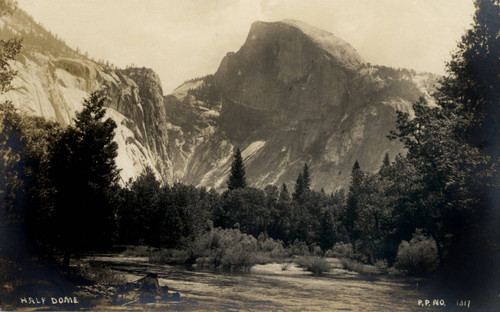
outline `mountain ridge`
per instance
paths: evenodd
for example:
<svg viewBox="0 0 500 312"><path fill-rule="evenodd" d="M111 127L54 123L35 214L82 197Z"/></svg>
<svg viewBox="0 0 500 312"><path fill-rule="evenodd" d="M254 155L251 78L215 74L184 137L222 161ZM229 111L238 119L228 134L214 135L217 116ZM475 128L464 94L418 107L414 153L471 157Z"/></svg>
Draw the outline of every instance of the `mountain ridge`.
<svg viewBox="0 0 500 312"><path fill-rule="evenodd" d="M368 65L348 43L328 32L291 20L276 22L254 22L247 38L239 51L226 54L215 74L185 82L168 95L164 95L158 75L152 69L140 68L117 69L93 61L71 49L58 56L39 47L44 46L35 40L28 44L13 66L20 73L13 83L16 88L5 97L23 110L68 124L81 105L81 99L96 88L103 88L110 99L107 112L118 124L116 139L120 148L117 163L124 183L139 174L145 166L150 166L164 183L181 182L223 190L235 148L240 146L246 165L250 184L257 187L285 183L291 188L304 163L310 166L313 188L330 191L347 185L352 164L357 158L365 170L377 170L386 151L392 156L403 150L402 146L384 138L394 124L396 109L411 112L411 102L422 96L428 96L437 76L407 70ZM15 30L17 23L27 23L25 13L15 13L20 16L0 19L5 26ZM332 38L331 46L325 41Z"/></svg>

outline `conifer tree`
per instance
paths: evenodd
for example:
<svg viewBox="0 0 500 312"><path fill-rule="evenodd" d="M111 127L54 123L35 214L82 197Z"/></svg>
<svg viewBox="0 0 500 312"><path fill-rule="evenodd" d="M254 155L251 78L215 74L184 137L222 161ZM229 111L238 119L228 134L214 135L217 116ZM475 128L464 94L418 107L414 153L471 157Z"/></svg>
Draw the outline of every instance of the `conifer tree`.
<svg viewBox="0 0 500 312"><path fill-rule="evenodd" d="M297 178L295 186L293 196L292 194L293 199L297 201L301 200L303 194L305 190L304 180L301 172Z"/></svg>
<svg viewBox="0 0 500 312"><path fill-rule="evenodd" d="M295 187L293 195L292 195L294 200L298 201L302 201L305 194L310 191L310 177L309 170L307 164L304 164L303 171L299 175L296 181Z"/></svg>
<svg viewBox="0 0 500 312"><path fill-rule="evenodd" d="M116 123L110 118L103 120L105 116L104 104L106 99L97 92L93 92L84 102L84 109L76 115L74 126L69 126L55 146L52 154L50 169L56 192L56 206L55 215L59 230L60 246L65 252L64 265L69 266L70 257L72 253L87 249L94 249L110 244L114 226L114 197L117 193L118 183L118 170L115 163L118 146L113 140Z"/></svg>
<svg viewBox="0 0 500 312"><path fill-rule="evenodd" d="M453 236L453 243L449 249L449 260L454 263L455 269L464 270L463 276L471 275L467 283L474 279L482 283L500 271L497 259L500 254L500 239L498 233L498 220L500 220L500 207L498 200L500 193L500 183L498 177L498 168L500 163L500 0L475 0L475 13L472 28L466 32L447 66L448 75L442 82L437 94L439 105L446 111L451 111L454 120L459 120L452 129L454 136L454 145L461 146L457 153L466 162L461 168L454 163L453 170L468 178L457 188L451 194L456 203L454 212L456 216L454 221L448 223L448 230ZM469 146L458 140L455 137L464 137ZM479 157L489 157L487 166ZM500 281L496 278L497 287L500 288ZM473 152L479 155L474 158ZM478 151L470 147L478 147ZM452 176L453 181L459 180ZM469 253L462 253L466 249Z"/></svg>
<svg viewBox="0 0 500 312"><path fill-rule="evenodd" d="M245 188L247 186L246 181L246 174L244 165L240 150L238 147L235 153L234 152L234 157L233 162L231 166L231 170L229 180L227 183L228 187L228 190L233 190L241 188Z"/></svg>
<svg viewBox="0 0 500 312"><path fill-rule="evenodd" d="M390 159L388 153L386 153L383 160L382 164L379 171L379 174L384 177L388 175L388 172L390 168Z"/></svg>
<svg viewBox="0 0 500 312"><path fill-rule="evenodd" d="M477 281L483 285L484 281L498 273L498 262L494 259L499 253L498 223L499 217L498 200L498 179L494 174L499 159L500 116L500 9L498 0L477 0L473 26L463 37L451 61L447 66L448 76L441 82L441 86L435 96L439 107L429 106L423 98L413 105L415 116L411 117L398 111L397 132L391 132L404 143L408 151L406 158L419 176L418 188L412 189L409 195L418 200L418 213L426 212L418 219L425 220L422 227L436 240L439 255L453 278L462 279L465 286Z"/></svg>
<svg viewBox="0 0 500 312"><path fill-rule="evenodd" d="M500 6L498 0L475 0L475 6L476 10L472 27L465 34L451 60L447 65L448 76L442 82L438 94L439 104L445 107L452 107L472 114L471 123L467 128L458 130L464 131L470 143L474 145L485 149L497 158L499 153L500 125Z"/></svg>
<svg viewBox="0 0 500 312"><path fill-rule="evenodd" d="M285 183L283 183L280 190L279 197L279 201L282 202L288 202L290 199L290 195L287 187Z"/></svg>
<svg viewBox="0 0 500 312"><path fill-rule="evenodd" d="M302 176L304 187L304 191L309 191L310 189L310 177L309 170L307 164L304 164Z"/></svg>
<svg viewBox="0 0 500 312"><path fill-rule="evenodd" d="M360 168L359 162L356 160L353 166L351 176L351 181L347 197L346 208L344 212L343 219L343 223L348 233L347 233L352 239L356 239L357 235L355 229L355 224L359 214L359 199L361 188L362 177L363 173Z"/></svg>

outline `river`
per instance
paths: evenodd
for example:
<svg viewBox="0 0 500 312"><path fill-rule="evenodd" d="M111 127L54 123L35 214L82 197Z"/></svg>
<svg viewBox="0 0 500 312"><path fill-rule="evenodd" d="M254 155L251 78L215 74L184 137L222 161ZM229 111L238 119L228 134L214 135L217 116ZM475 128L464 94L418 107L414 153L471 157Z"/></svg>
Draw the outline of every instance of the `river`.
<svg viewBox="0 0 500 312"><path fill-rule="evenodd" d="M252 311L439 311L438 307L426 308L418 305L418 301L429 298L419 290L417 281L384 275L372 276L361 275L343 270L336 266L336 259L331 259L334 269L323 276L316 277L292 264L288 270L283 270L279 263L253 266L249 273L219 273L211 271L191 269L180 266L150 264L146 258L106 255L92 257L92 261L105 264L125 276L129 282L143 277L148 273L158 273L160 285L168 285L170 290L180 292L181 298L180 302L169 302L165 305L151 304L140 309L168 309L184 311L235 311L239 310ZM94 309L123 309L127 307L98 307Z"/></svg>

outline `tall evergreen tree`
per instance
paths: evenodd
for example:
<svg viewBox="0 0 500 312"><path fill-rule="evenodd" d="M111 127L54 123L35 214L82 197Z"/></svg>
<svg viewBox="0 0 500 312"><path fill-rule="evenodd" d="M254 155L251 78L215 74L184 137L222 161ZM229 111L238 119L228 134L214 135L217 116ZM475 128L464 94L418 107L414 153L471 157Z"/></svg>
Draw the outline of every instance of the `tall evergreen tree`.
<svg viewBox="0 0 500 312"><path fill-rule="evenodd" d="M304 187L304 191L309 191L310 189L310 176L308 167L306 163L305 162L303 169L302 176Z"/></svg>
<svg viewBox="0 0 500 312"><path fill-rule="evenodd" d="M296 181L295 187L293 195L292 195L294 200L302 202L304 198L304 195L310 191L310 177L309 170L307 164L304 164L303 170L302 171L299 175Z"/></svg>
<svg viewBox="0 0 500 312"><path fill-rule="evenodd" d="M246 181L246 174L244 165L240 150L238 147L235 153L234 152L234 157L231 169L229 180L227 183L228 187L228 190L233 190L241 188L245 188L247 186Z"/></svg>
<svg viewBox="0 0 500 312"><path fill-rule="evenodd" d="M285 183L283 183L280 190L279 197L279 201L282 202L288 202L290 199L290 195L287 187Z"/></svg>
<svg viewBox="0 0 500 312"><path fill-rule="evenodd" d="M449 260L454 263L454 268L464 271L463 277L470 276L468 283L473 279L480 280L483 285L487 278L499 273L500 268L496 259L500 254L500 236L498 232L498 220L500 220L500 206L497 201L500 196L500 179L498 174L492 174L491 166L498 170L500 159L500 97L500 2L496 0L476 0L473 26L464 35L447 67L448 75L442 82L437 94L438 103L445 111L452 111L453 120L457 120L451 130L455 145L461 146L456 153L465 160L465 164L457 163L453 165L454 171L468 178L459 181L463 182L460 189L456 188L454 192L448 192L455 201L455 220L449 224L449 230L454 236L450 247ZM477 161L478 157L489 158L488 165L483 161ZM500 280L496 277L496 288L500 289ZM466 145L459 140L465 137ZM462 251L469 250L468 254ZM479 147L479 151L473 149Z"/></svg>
<svg viewBox="0 0 500 312"><path fill-rule="evenodd" d="M302 174L301 172L297 178L296 183L294 189L294 193L292 194L292 198L296 201L300 201L305 191L305 189L304 180Z"/></svg>
<svg viewBox="0 0 500 312"><path fill-rule="evenodd" d="M114 208L118 185L118 170L115 163L115 158L117 154L117 145L113 140L116 124L111 118L104 120L105 114L104 104L106 99L97 92L93 92L84 102L83 110L76 115L73 126L69 126L55 146L51 160L51 174L56 191L56 209L55 214L59 231L60 247L65 251L64 265L68 267L71 254L82 250L99 248L110 244L114 226Z"/></svg>
<svg viewBox="0 0 500 312"><path fill-rule="evenodd" d="M380 168L379 173L382 176L387 176L389 172L391 163L390 164L390 159L388 153L386 153L383 160L382 164Z"/></svg>
<svg viewBox="0 0 500 312"><path fill-rule="evenodd" d="M351 176L351 181L347 197L346 206L343 216L342 220L348 234L353 240L357 238L357 234L355 230L355 225L358 218L359 212L359 199L361 190L361 186L363 173L360 168L359 162L356 160L353 166Z"/></svg>
<svg viewBox="0 0 500 312"><path fill-rule="evenodd" d="M479 281L484 286L487 279L498 275L498 263L495 259L499 253L498 222L500 216L498 202L498 178L493 168L498 167L500 130L500 37L500 9L498 0L477 0L473 28L466 33L447 67L448 73L436 95L438 107L429 107L423 99L414 104L415 117L411 118L406 114L398 113L396 137L402 141L408 149L407 159L418 175L417 189L411 189L409 195L418 201L417 213L421 214L420 221L424 229L436 240L439 254L452 277L463 280L453 283L467 285ZM496 277L496 288L500 288Z"/></svg>
<svg viewBox="0 0 500 312"><path fill-rule="evenodd" d="M456 107L460 110L464 110L472 115L471 123L467 128L458 130L465 131L468 141L474 145L485 149L497 159L499 154L500 126L500 8L499 0L475 0L475 8L474 23L462 38L457 50L452 57L452 59L447 65L448 76L442 81L438 94L440 105Z"/></svg>

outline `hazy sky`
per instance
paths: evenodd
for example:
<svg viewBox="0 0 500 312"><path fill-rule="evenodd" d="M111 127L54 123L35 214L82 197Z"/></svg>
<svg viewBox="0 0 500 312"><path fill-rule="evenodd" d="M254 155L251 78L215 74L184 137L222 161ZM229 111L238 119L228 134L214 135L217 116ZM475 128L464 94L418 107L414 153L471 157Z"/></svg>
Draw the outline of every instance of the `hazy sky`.
<svg viewBox="0 0 500 312"><path fill-rule="evenodd" d="M331 32L349 42L365 60L371 63L440 73L444 73L444 65L466 28L470 25L474 11L473 0L159 0L18 0L19 5L47 28L61 37L73 48L78 47L97 59L107 60L121 67L131 63L152 68L158 73L163 83L164 93L168 93L187 79L214 73L225 54L230 51L237 51L246 39L251 23L257 20L274 21L288 18L300 20Z"/></svg>

